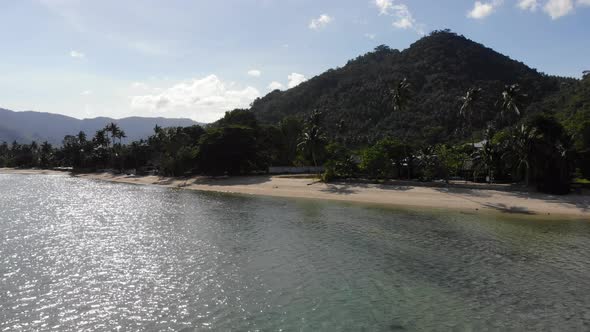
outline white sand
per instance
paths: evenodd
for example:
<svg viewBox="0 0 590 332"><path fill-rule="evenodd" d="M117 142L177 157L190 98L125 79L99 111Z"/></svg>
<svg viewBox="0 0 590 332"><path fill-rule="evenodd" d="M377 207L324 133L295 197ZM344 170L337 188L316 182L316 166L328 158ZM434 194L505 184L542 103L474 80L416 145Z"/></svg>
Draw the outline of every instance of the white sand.
<svg viewBox="0 0 590 332"><path fill-rule="evenodd" d="M340 183L328 184L316 182L311 179L276 176L254 176L219 178L200 177L182 178L170 178L154 176L140 176L114 175L107 173L78 174L76 177L117 182L150 185L156 185L194 190L286 197L334 200L406 207L414 207L457 210L475 213L497 212L518 215L584 218L590 218L590 196L580 195L555 196L537 193L525 193L490 190L451 188L439 188L406 186ZM61 172L38 170L26 170L0 169L0 173L41 174L65 174Z"/></svg>

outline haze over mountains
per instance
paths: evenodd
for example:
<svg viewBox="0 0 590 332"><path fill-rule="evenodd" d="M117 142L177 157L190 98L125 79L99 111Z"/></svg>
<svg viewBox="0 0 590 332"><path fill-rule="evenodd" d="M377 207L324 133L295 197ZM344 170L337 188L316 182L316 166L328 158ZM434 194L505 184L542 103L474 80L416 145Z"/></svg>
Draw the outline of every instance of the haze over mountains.
<svg viewBox="0 0 590 332"><path fill-rule="evenodd" d="M100 129L110 122L116 122L125 132L128 137L122 141L127 142L146 138L153 133L153 128L157 125L162 127L185 126L191 126L199 123L189 119L148 118L144 117L131 117L119 119L114 119L103 117L82 120L62 115L56 114L27 111L25 112L16 112L0 108L0 142L5 141L10 143L15 140L20 143L29 143L33 141L41 142L46 141L56 145L60 145L65 135L74 135L81 131L83 131L91 137Z"/></svg>

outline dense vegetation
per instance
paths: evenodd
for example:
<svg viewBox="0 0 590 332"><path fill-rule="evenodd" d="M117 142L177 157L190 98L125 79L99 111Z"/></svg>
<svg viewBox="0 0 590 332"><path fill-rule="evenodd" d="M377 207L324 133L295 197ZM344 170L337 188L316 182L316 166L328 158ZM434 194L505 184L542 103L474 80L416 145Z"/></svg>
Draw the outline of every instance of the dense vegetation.
<svg viewBox="0 0 590 332"><path fill-rule="evenodd" d="M497 99L506 85L518 84L527 97L522 106L525 114L539 113L531 104L557 92L563 87L576 84L576 80L548 76L468 39L448 31L435 31L430 35L419 40L402 52L383 45L371 52L348 62L344 67L330 70L285 92L277 90L255 101L251 108L261 122L267 124L275 124L287 115L303 117L315 108L324 112L327 132L335 136L341 121L346 128L346 145L357 146L372 144L389 135L400 136L407 134L412 140L431 144L439 142L460 142L472 134L461 130L463 126L462 118L457 111L460 106L459 96L463 96L467 90L473 87L481 88L483 92L476 106L477 114L473 119L473 127L476 137L481 139L488 122L498 117ZM390 90L405 77L411 83L413 98L407 104L408 111L400 115L392 113L393 103Z"/></svg>
<svg viewBox="0 0 590 332"><path fill-rule="evenodd" d="M148 139L122 144L125 133L114 123L98 131L90 139L84 132L65 137L60 148L44 143L0 145L0 166L21 167L50 167L61 166L90 171L101 169L155 171L159 174L177 176L189 174L230 175L266 172L269 166L324 165L323 179L347 178L443 180L458 178L484 182L520 182L550 193L568 194L573 178L590 178L590 77L579 80L546 76L480 45L447 31L437 31L401 52L382 46L336 70L331 70L286 92L276 91L254 102L251 108L228 111L222 119L205 127L198 126L161 128L156 126Z"/></svg>

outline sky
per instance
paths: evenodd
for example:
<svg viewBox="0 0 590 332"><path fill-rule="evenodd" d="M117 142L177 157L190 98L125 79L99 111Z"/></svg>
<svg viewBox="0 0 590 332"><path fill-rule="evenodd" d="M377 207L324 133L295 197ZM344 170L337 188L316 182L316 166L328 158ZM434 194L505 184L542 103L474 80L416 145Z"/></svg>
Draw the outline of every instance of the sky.
<svg viewBox="0 0 590 332"><path fill-rule="evenodd" d="M590 67L590 0L252 0L0 0L0 38L3 46L0 52L0 107L20 111L29 110L63 114L78 118L144 116L180 117L211 123L229 110L249 106L253 100L275 89L288 89L331 68L341 67L349 60L372 50L381 43L402 50L432 30L448 28L548 74L577 77Z"/></svg>

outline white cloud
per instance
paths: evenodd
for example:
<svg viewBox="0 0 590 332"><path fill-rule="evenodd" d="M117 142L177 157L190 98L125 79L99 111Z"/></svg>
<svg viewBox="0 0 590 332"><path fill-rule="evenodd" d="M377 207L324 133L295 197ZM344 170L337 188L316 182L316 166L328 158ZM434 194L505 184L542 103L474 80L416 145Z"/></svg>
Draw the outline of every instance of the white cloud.
<svg viewBox="0 0 590 332"><path fill-rule="evenodd" d="M519 0L518 3L518 7L523 10L534 11L538 8L539 5L538 0Z"/></svg>
<svg viewBox="0 0 590 332"><path fill-rule="evenodd" d="M380 15L389 15L389 10L392 9L393 5L393 1L391 0L375 0L375 4L379 10L380 11Z"/></svg>
<svg viewBox="0 0 590 332"><path fill-rule="evenodd" d="M318 30L323 28L333 21L333 18L325 14L321 14L318 18L312 19L308 26L309 28L314 30Z"/></svg>
<svg viewBox="0 0 590 332"><path fill-rule="evenodd" d="M74 58L85 58L85 54L81 52L74 50L73 49L70 53L70 56Z"/></svg>
<svg viewBox="0 0 590 332"><path fill-rule="evenodd" d="M495 0L491 2L486 2L476 1L472 10L468 12L467 17L474 19L482 19L487 17L496 11L497 8L503 4L503 0Z"/></svg>
<svg viewBox="0 0 590 332"><path fill-rule="evenodd" d="M558 19L571 13L574 11L576 6L590 6L590 0L547 0L542 10L546 13L554 20ZM537 9L540 5L541 0L518 0L518 7L523 10L527 10L533 12Z"/></svg>
<svg viewBox="0 0 590 332"><path fill-rule="evenodd" d="M291 73L293 74L288 75L288 88L293 88L307 80L304 75L296 73Z"/></svg>
<svg viewBox="0 0 590 332"><path fill-rule="evenodd" d="M261 71L256 69L252 69L247 72L248 75L254 77L260 77L262 73Z"/></svg>
<svg viewBox="0 0 590 332"><path fill-rule="evenodd" d="M251 102L260 96L259 91L252 87L248 87L241 89L236 89L233 83L228 84L222 81L215 75L211 75L200 79L192 79L161 90L154 90L152 94L131 96L131 107L135 110L146 110L170 117L189 117L197 121L210 122L214 121L223 116L224 112L237 108L248 107Z"/></svg>
<svg viewBox="0 0 590 332"><path fill-rule="evenodd" d="M574 5L573 0L549 0L545 5L543 9L553 20L557 19L570 13L574 10Z"/></svg>
<svg viewBox="0 0 590 332"><path fill-rule="evenodd" d="M272 91L277 90L277 89L282 90L284 87L285 86L281 83L276 81L273 81L268 85L268 89Z"/></svg>
<svg viewBox="0 0 590 332"><path fill-rule="evenodd" d="M394 14L395 18L396 16L396 21L393 22L393 25L398 28L403 29L413 28L415 25L415 21L411 13L406 5L402 4L398 5L393 5Z"/></svg>
<svg viewBox="0 0 590 332"><path fill-rule="evenodd" d="M81 95L86 96L91 95L92 93L92 91L88 90L86 90L82 92Z"/></svg>
<svg viewBox="0 0 590 332"><path fill-rule="evenodd" d="M399 29L412 29L418 33L423 35L424 33L423 25L417 23L407 5L401 3L397 3L392 0L375 0L375 4L378 9L380 15L386 15L394 17L395 19L392 25Z"/></svg>
<svg viewBox="0 0 590 332"><path fill-rule="evenodd" d="M492 4L490 3L483 3L478 1L474 3L474 8L468 13L468 17L476 19L479 19L484 18L488 16L493 12L494 8Z"/></svg>

